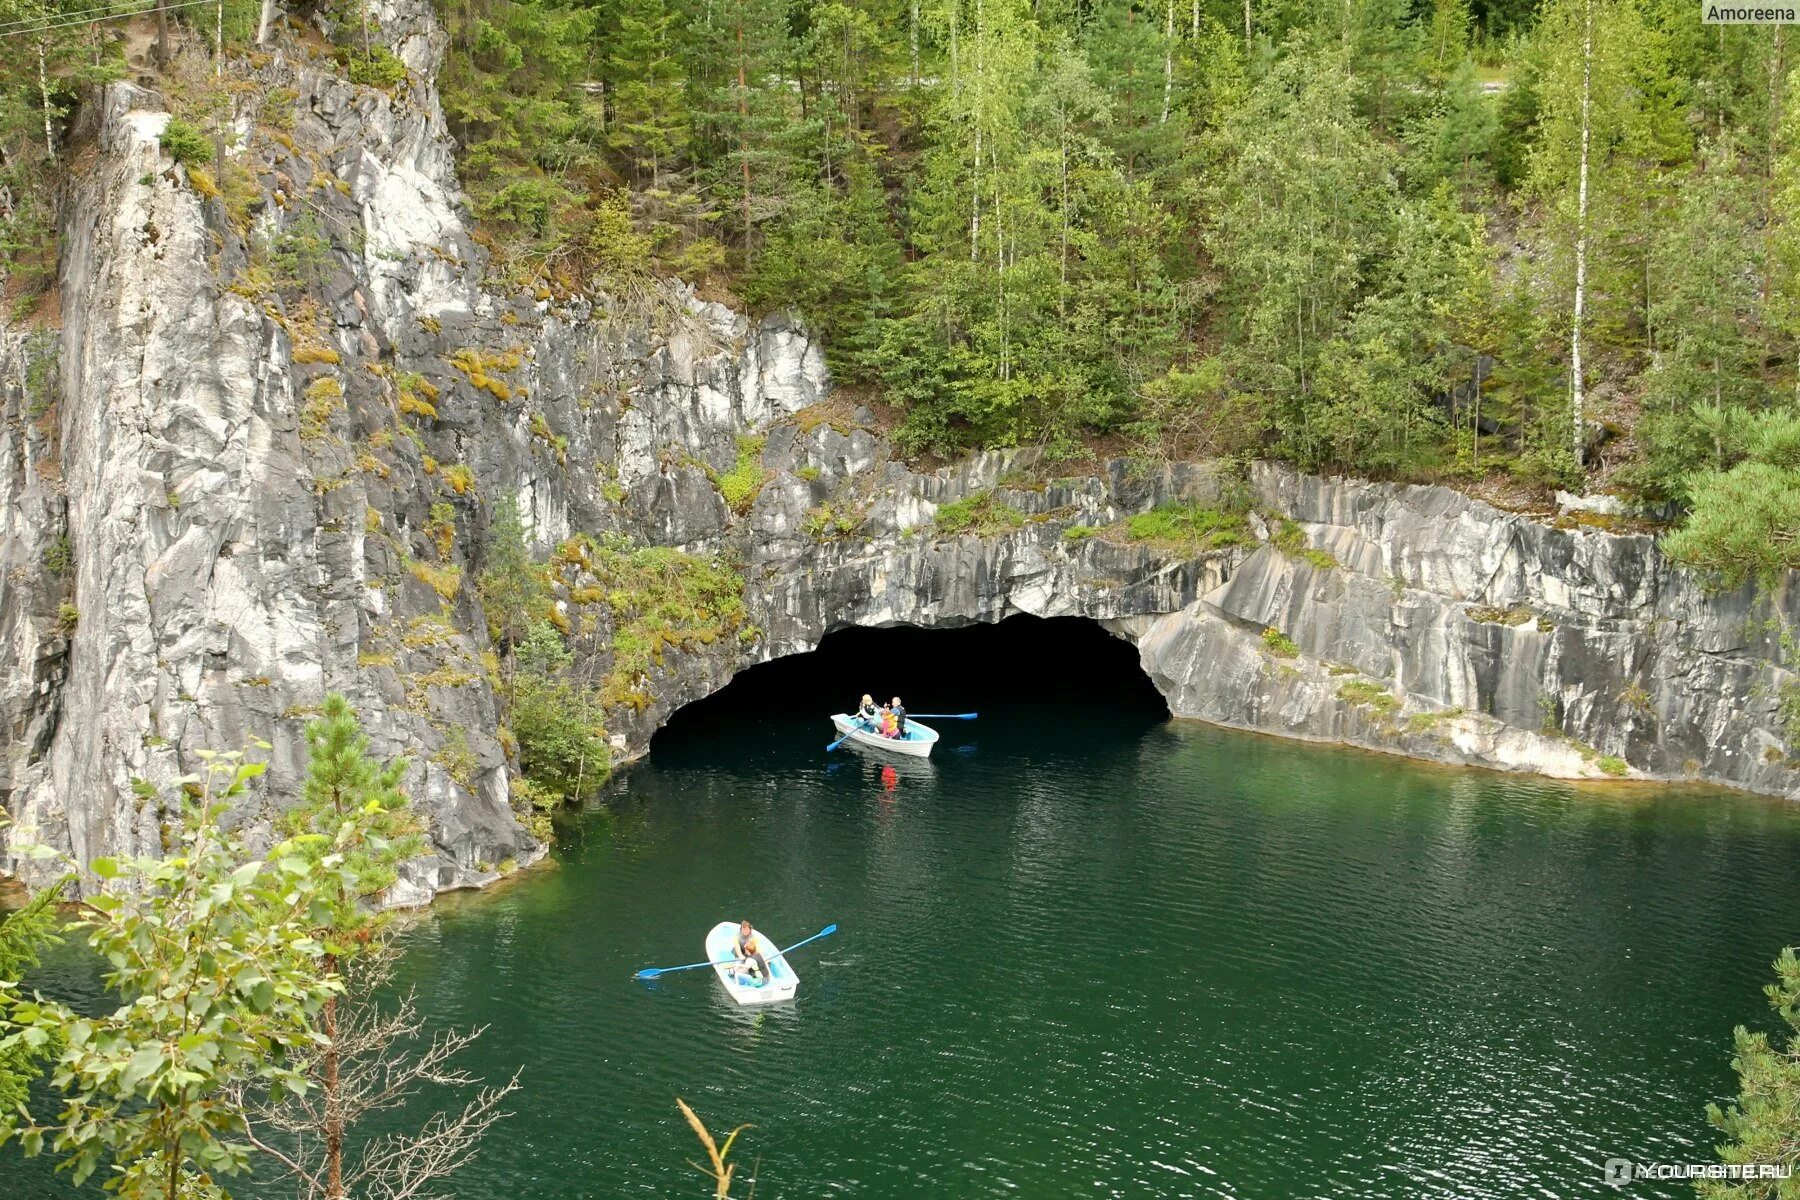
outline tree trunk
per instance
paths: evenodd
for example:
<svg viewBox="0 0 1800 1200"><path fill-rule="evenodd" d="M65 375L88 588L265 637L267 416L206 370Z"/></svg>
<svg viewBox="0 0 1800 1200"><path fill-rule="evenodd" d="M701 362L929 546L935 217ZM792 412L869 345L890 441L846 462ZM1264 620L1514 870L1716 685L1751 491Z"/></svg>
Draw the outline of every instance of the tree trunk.
<svg viewBox="0 0 1800 1200"><path fill-rule="evenodd" d="M46 154L52 163L56 163L56 157L52 116L53 112L48 84L47 61L46 47L43 39L38 39L37 47L38 83L42 108L43 126Z"/></svg>
<svg viewBox="0 0 1800 1200"><path fill-rule="evenodd" d="M1244 0L1244 34L1246 57L1247 62L1251 55L1252 49L1252 0Z"/></svg>
<svg viewBox="0 0 1800 1200"><path fill-rule="evenodd" d="M322 1133L327 1162L326 1200L342 1200L345 1195L343 1180L343 1160L345 1125L341 1079L341 1061L339 1043L338 998L333 996L326 1000L322 1016L323 1032L328 1042L324 1051L322 1088L325 1107ZM335 954L324 955L323 965L326 975L334 974L338 966Z"/></svg>
<svg viewBox="0 0 1800 1200"><path fill-rule="evenodd" d="M1481 373L1482 357L1481 352L1477 349L1473 373L1473 466L1479 469L1479 455L1480 421L1482 394L1482 382Z"/></svg>
<svg viewBox="0 0 1800 1200"><path fill-rule="evenodd" d="M970 262L978 262L981 215L980 172L982 152L982 130L978 123L975 133L974 160L974 169L971 182L971 189Z"/></svg>
<svg viewBox="0 0 1800 1200"><path fill-rule="evenodd" d="M1766 231L1775 229L1774 199L1776 166L1781 146L1781 130L1783 118L1784 50L1783 25L1776 24L1771 49L1770 78L1769 138L1763 227ZM1764 266L1759 289L1759 299L1766 307L1771 279L1775 269L1773 258L1774 238L1765 236Z"/></svg>
<svg viewBox="0 0 1800 1200"><path fill-rule="evenodd" d="M255 40L255 44L260 47L264 44L274 16L275 6L275 0L262 0L258 26Z"/></svg>
<svg viewBox="0 0 1800 1200"><path fill-rule="evenodd" d="M910 51L910 86L915 89L919 86L920 72L919 28L920 11L919 0L912 0L910 7L910 27L909 31Z"/></svg>
<svg viewBox="0 0 1800 1200"><path fill-rule="evenodd" d="M747 140L748 129L747 70L742 3L737 5L736 35L738 54L737 74L739 129L739 152L741 167L742 197L742 219L745 243L745 268L749 271L753 260L753 242L751 224L752 194L752 177Z"/></svg>
<svg viewBox="0 0 1800 1200"><path fill-rule="evenodd" d="M158 0L156 7L157 29L157 37L155 55L158 68L167 68L172 56L170 26L166 0Z"/></svg>
<svg viewBox="0 0 1800 1200"><path fill-rule="evenodd" d="M1174 36L1173 32L1174 0L1167 0L1164 36L1165 40L1164 89L1162 106L1159 124L1166 124L1170 115L1172 101L1173 79L1173 58Z"/></svg>
<svg viewBox="0 0 1800 1200"><path fill-rule="evenodd" d="M1128 57L1126 67L1125 108L1130 130L1135 134L1137 127L1135 107L1135 76L1136 56L1133 52ZM1135 160L1137 139L1133 136L1127 148L1126 163L1126 174L1128 183L1135 182ZM1127 6L1127 29L1135 28L1135 6ZM1132 42L1132 35L1128 35L1126 41L1128 48Z"/></svg>
<svg viewBox="0 0 1800 1200"><path fill-rule="evenodd" d="M1578 475L1584 468L1584 392L1582 350L1582 331L1586 294L1587 227L1590 147L1590 113L1593 49L1593 0L1584 0L1584 21L1582 83L1580 110L1580 144L1576 249L1576 268L1572 328L1572 354L1571 429L1573 460Z"/></svg>

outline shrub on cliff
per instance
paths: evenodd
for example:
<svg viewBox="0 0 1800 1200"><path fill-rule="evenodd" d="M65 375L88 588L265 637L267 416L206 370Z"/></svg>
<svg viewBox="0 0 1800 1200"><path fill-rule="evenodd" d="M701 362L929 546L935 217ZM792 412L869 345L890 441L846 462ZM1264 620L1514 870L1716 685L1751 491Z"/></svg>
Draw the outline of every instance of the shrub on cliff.
<svg viewBox="0 0 1800 1200"><path fill-rule="evenodd" d="M518 741L520 770L534 787L567 802L580 799L605 780L610 771L610 754L596 703L569 678L574 659L559 633L545 621L534 624L517 651L514 675L505 692L511 726Z"/></svg>
<svg viewBox="0 0 1800 1200"><path fill-rule="evenodd" d="M159 139L162 148L175 162L188 167L202 166L212 161L214 154L213 143L200 128L179 117L171 117Z"/></svg>

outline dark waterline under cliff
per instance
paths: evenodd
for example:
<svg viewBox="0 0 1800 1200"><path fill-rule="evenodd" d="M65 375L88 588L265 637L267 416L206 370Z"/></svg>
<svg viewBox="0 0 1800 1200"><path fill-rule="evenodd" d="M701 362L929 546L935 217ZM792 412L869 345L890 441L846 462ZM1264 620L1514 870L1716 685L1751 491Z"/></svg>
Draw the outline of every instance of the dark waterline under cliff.
<svg viewBox="0 0 1800 1200"><path fill-rule="evenodd" d="M1712 1156L1703 1105L1730 1093L1730 1027L1765 1026L1767 965L1800 924L1800 808L1707 790L1577 788L1534 778L1440 768L1168 720L1128 646L1089 623L1026 620L953 631L845 631L811 654L763 666L681 714L599 804L569 825L553 866L493 895L453 901L406 933L402 976L433 1023L489 1025L470 1065L492 1079L525 1070L514 1113L452 1190L459 1200L570 1200L699 1194L695 1147L672 1102L682 1095L718 1130L751 1121L739 1153L760 1197L1213 1196L1450 1197L1601 1196L1604 1158L1701 1162ZM772 1012L738 1009L704 971L633 983L633 969L695 961L708 925L747 913L785 945L835 920L839 935L799 952L800 1001ZM865 691L898 691L916 711L980 709L978 722L945 722L934 760L889 769L847 748L828 755L826 714ZM4 1200L63 1195L44 1167L0 1150ZM48 977L63 987L91 986L92 973L63 959ZM239 1200L278 1200L281 1187L257 1179L232 1185ZM1685 1196L1685 1188L1637 1182L1633 1196Z"/></svg>

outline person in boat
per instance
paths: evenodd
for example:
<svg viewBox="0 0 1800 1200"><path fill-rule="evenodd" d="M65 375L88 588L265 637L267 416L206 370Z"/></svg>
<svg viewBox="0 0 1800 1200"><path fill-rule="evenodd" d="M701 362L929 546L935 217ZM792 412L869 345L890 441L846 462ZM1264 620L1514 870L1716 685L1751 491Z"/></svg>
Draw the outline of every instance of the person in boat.
<svg viewBox="0 0 1800 1200"><path fill-rule="evenodd" d="M894 696L887 710L892 724L892 732L886 736L904 739L907 735L907 715L899 697Z"/></svg>
<svg viewBox="0 0 1800 1200"><path fill-rule="evenodd" d="M742 920L735 939L735 948L740 968L751 972L758 986L767 983L770 977L769 969L763 948L749 920Z"/></svg>
<svg viewBox="0 0 1800 1200"><path fill-rule="evenodd" d="M869 694L863 694L857 713L857 718L870 729L878 729L881 716L881 711Z"/></svg>

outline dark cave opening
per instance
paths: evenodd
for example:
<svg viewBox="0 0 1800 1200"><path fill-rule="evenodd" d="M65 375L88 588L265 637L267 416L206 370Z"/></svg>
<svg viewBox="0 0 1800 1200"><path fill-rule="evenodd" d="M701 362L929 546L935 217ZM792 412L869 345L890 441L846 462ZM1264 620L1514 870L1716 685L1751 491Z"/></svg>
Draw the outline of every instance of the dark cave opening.
<svg viewBox="0 0 1800 1200"><path fill-rule="evenodd" d="M788 721L797 713L815 717L852 708L865 691L883 702L898 694L910 712L921 714L978 711L998 717L1025 713L1091 714L1150 724L1168 717L1167 704L1140 667L1136 647L1087 618L1015 615L997 623L941 628L910 626L844 628L827 634L814 651L778 658L743 671L715 694L679 709L652 741L652 752L713 736L719 729Z"/></svg>

